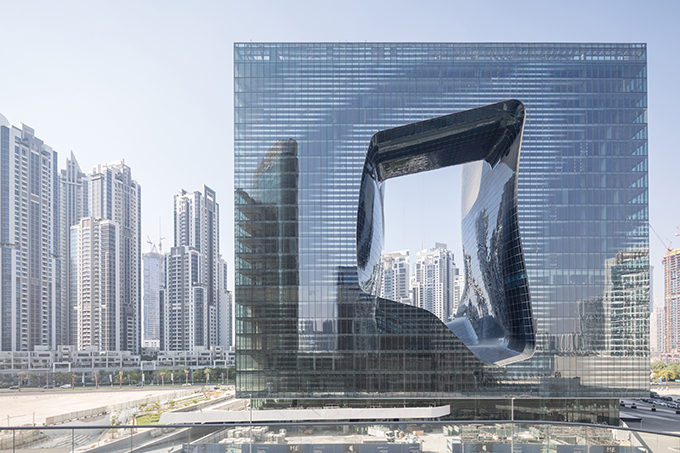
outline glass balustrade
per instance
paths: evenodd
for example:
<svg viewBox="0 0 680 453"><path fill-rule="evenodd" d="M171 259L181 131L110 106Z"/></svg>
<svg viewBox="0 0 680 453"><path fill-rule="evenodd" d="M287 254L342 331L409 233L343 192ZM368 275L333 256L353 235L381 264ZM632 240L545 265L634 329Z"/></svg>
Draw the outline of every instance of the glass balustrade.
<svg viewBox="0 0 680 453"><path fill-rule="evenodd" d="M518 421L486 422L474 421L466 422L428 421L394 422L382 422L292 423L117 426L97 425L26 427L10 427L0 430L0 452L80 452L113 453L118 452L249 453L409 453L427 452L470 453L674 453L680 452L680 434L670 434L631 428L589 424L526 422Z"/></svg>

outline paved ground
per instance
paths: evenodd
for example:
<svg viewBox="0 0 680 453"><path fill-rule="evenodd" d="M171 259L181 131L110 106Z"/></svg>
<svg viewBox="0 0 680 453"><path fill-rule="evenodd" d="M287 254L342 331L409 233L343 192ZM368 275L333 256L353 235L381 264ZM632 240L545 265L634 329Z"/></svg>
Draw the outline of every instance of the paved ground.
<svg viewBox="0 0 680 453"><path fill-rule="evenodd" d="M88 389L65 390L59 389L48 391L26 391L6 390L0 391L0 426L21 426L31 424L42 425L47 417L59 415L71 412L142 399L147 397L173 393L181 389L180 387L145 387L120 390L116 388L112 389L102 388L98 390Z"/></svg>

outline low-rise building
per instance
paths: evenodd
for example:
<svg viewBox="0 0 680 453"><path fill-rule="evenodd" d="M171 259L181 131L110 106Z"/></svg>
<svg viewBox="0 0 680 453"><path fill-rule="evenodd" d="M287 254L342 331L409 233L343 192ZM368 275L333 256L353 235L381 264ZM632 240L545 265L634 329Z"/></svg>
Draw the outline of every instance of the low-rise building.
<svg viewBox="0 0 680 453"><path fill-rule="evenodd" d="M45 346L36 346L34 351L0 351L0 373L13 373L25 371L78 372L96 370L152 369L167 368L202 368L207 367L226 368L234 366L235 360L234 350L220 346L214 346L209 349L197 349L193 351L175 351L159 354L157 360L149 361L142 361L141 356L127 351L101 351L94 347L88 347L80 351L74 346L59 346L56 350L52 350Z"/></svg>

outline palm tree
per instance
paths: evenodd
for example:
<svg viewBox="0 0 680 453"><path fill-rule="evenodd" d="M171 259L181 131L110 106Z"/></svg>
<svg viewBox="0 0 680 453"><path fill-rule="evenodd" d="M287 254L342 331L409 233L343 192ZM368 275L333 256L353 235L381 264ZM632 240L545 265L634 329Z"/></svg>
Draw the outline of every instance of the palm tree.
<svg viewBox="0 0 680 453"><path fill-rule="evenodd" d="M20 372L21 373L17 373L18 381L18 389L19 393L21 390L21 386L22 380L25 376L26 378L26 373Z"/></svg>
<svg viewBox="0 0 680 453"><path fill-rule="evenodd" d="M204 373L206 377L206 386L208 386L210 374L212 370L209 368L205 368L204 371Z"/></svg>

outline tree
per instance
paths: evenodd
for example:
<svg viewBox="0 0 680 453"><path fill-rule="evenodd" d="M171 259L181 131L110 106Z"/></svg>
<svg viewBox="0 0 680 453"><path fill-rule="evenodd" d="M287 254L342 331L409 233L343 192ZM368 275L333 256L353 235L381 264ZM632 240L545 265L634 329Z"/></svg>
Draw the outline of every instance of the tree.
<svg viewBox="0 0 680 453"><path fill-rule="evenodd" d="M141 381L141 371L139 370L130 370L128 373L128 379L129 383L134 382L136 383Z"/></svg>
<svg viewBox="0 0 680 453"><path fill-rule="evenodd" d="M56 385L60 385L71 382L71 373L65 372L57 372L53 374L53 381L54 379Z"/></svg>
<svg viewBox="0 0 680 453"><path fill-rule="evenodd" d="M651 367L651 371L656 372L661 370L667 367L667 364L661 361L659 361L651 364L650 369Z"/></svg>
<svg viewBox="0 0 680 453"><path fill-rule="evenodd" d="M672 370L675 374L676 375L675 379L678 379L680 376L680 362L675 362L668 364L668 368Z"/></svg>
<svg viewBox="0 0 680 453"><path fill-rule="evenodd" d="M660 372L660 376L663 377L664 381L667 382L676 379L676 375L674 371L670 369L665 369Z"/></svg>
<svg viewBox="0 0 680 453"><path fill-rule="evenodd" d="M108 383L108 376L109 374L104 370L100 370L95 373L96 375L96 383L99 385L103 385L105 382Z"/></svg>

